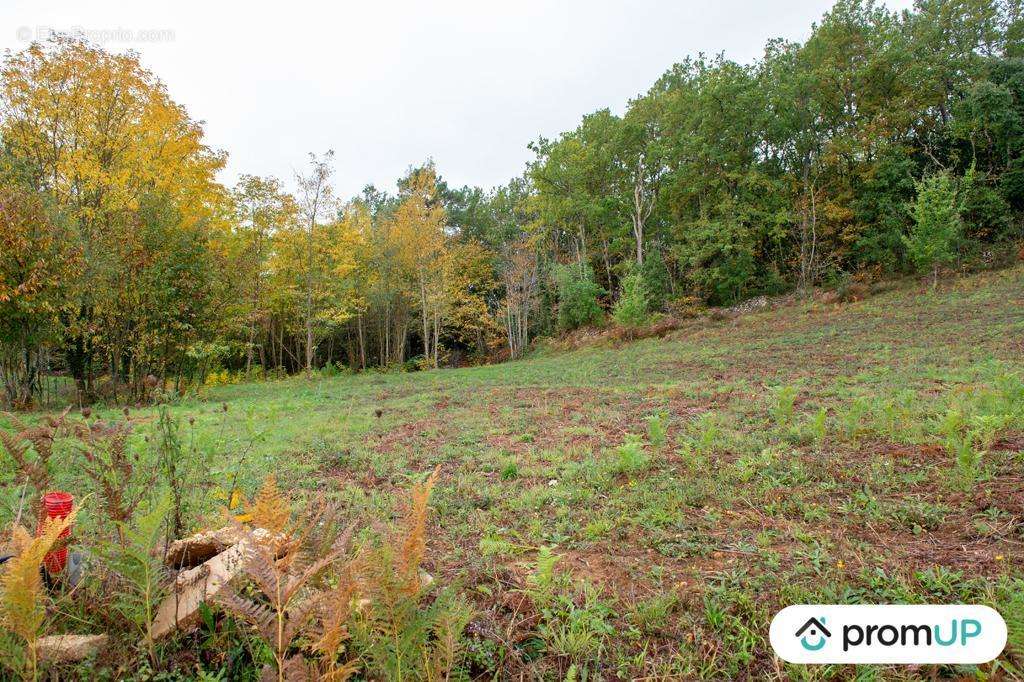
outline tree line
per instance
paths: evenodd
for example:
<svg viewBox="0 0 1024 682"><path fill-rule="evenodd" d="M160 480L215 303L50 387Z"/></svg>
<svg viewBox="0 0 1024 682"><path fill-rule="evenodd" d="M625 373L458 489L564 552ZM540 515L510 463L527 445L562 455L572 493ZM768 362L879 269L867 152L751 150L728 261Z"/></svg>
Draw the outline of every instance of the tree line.
<svg viewBox="0 0 1024 682"><path fill-rule="evenodd" d="M331 185L333 154L312 155L290 192L281 178L242 176L233 188L216 181L227 156L205 144L202 128L133 54L115 55L74 37L58 37L5 56L0 74L0 379L5 403L27 406L39 397L43 376L64 375L82 400L139 398L155 386L182 390L218 366L249 374L347 368L433 367L521 356L535 337L602 321L610 310L618 324L635 325L685 299L723 306L753 296L914 272L937 276L948 264L996 260L1021 239L1024 196L1024 25L1019 4L1008 0L919 0L914 9L897 14L869 1L839 0L803 43L775 40L749 65L705 54L677 63L618 115L604 109L585 116L574 130L530 143L534 157L520 176L497 188L450 187L430 161L411 167L392 193L369 185L357 197L337 197Z"/></svg>

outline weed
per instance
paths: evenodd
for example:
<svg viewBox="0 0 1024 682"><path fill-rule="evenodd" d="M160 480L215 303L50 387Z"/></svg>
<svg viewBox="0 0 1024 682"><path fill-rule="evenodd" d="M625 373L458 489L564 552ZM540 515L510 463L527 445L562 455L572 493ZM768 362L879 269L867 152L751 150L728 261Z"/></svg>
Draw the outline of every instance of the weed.
<svg viewBox="0 0 1024 682"><path fill-rule="evenodd" d="M192 497L202 490L210 465L198 451L186 452L182 445L179 424L166 404L159 407L155 436L157 461L162 476L172 498L170 533L173 538L180 538L185 530L185 519L197 513Z"/></svg>
<svg viewBox="0 0 1024 682"><path fill-rule="evenodd" d="M693 449L698 455L706 455L711 453L720 437L722 432L716 414L708 412L703 414L694 421L693 428L695 432L690 442Z"/></svg>
<svg viewBox="0 0 1024 682"><path fill-rule="evenodd" d="M950 511L948 507L940 504L933 504L923 500L913 499L902 499L895 505L890 513L891 518L898 524L909 528L915 535L927 531L933 531L939 528L943 520Z"/></svg>
<svg viewBox="0 0 1024 682"><path fill-rule="evenodd" d="M509 460L503 465L500 475L502 480L513 480L519 476L519 471L517 462L514 460Z"/></svg>
<svg viewBox="0 0 1024 682"><path fill-rule="evenodd" d="M983 458L986 453L975 445L976 439L975 431L964 434L952 433L946 436L945 445L947 451L953 459L954 483L960 490L967 491L971 490L981 474Z"/></svg>
<svg viewBox="0 0 1024 682"><path fill-rule="evenodd" d="M613 465L613 472L617 474L635 474L647 469L650 464L650 460L643 448L643 442L638 436L628 433L624 442L615 449L615 461Z"/></svg>
<svg viewBox="0 0 1024 682"><path fill-rule="evenodd" d="M846 438L856 443L864 432L864 425L865 417L869 414L871 406L870 399L863 397L857 397L852 401L847 409L842 415L841 420L844 434Z"/></svg>
<svg viewBox="0 0 1024 682"><path fill-rule="evenodd" d="M594 541L606 537L615 526L614 522L608 519L598 519L587 524L583 529L583 534L586 539Z"/></svg>
<svg viewBox="0 0 1024 682"><path fill-rule="evenodd" d="M969 430L972 436L972 440L977 443L977 447L983 450L991 448L995 441L998 434L1012 422L1012 416L1007 414L979 414L971 417Z"/></svg>
<svg viewBox="0 0 1024 682"><path fill-rule="evenodd" d="M795 386L784 385L777 388L774 392L774 402L770 410L770 412L776 423L776 425L782 428L790 424L793 417L798 390Z"/></svg>
<svg viewBox="0 0 1024 682"><path fill-rule="evenodd" d="M646 420L648 441L654 449L660 449L666 444L667 440L668 416L667 412L662 411L647 416Z"/></svg>
<svg viewBox="0 0 1024 682"><path fill-rule="evenodd" d="M537 628L550 655L566 659L579 668L599 658L606 637L614 633L615 629L610 621L615 612L600 599L600 594L596 587L585 581L578 586L576 594L560 594L541 609L542 621Z"/></svg>
<svg viewBox="0 0 1024 682"><path fill-rule="evenodd" d="M828 432L828 428L827 421L828 411L823 407L818 409L809 421L808 430L811 436L813 442L818 449L822 447Z"/></svg>
<svg viewBox="0 0 1024 682"><path fill-rule="evenodd" d="M646 599L636 602L630 611L628 617L631 623L643 632L651 634L656 633L666 626L670 616L679 603L679 598L675 593L668 592L656 594Z"/></svg>

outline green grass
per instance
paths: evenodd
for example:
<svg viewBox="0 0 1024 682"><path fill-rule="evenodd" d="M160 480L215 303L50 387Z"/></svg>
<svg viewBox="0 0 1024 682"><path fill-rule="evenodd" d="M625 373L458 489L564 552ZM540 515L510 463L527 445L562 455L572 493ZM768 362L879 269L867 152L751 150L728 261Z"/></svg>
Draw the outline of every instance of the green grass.
<svg viewBox="0 0 1024 682"><path fill-rule="evenodd" d="M174 407L186 446L210 457L209 485L227 489L235 476L248 493L272 470L285 487L339 499L355 512L387 513L408 481L441 466L427 560L427 570L469 595L477 609L469 647L472 672L561 679L572 669L575 676L761 677L776 670L767 641L767 624L779 607L800 602L983 602L999 608L1020 596L1024 580L1024 268L950 281L936 290L910 283L863 301L837 307L805 302L736 319L699 321L667 338L563 351L548 345L526 360L490 366L409 374L369 374L226 386ZM152 427L153 409L134 411L140 438ZM849 678L850 670L825 669L789 675ZM7 488L2 521L13 515L17 491ZM69 487L80 479L65 469L57 477Z"/></svg>

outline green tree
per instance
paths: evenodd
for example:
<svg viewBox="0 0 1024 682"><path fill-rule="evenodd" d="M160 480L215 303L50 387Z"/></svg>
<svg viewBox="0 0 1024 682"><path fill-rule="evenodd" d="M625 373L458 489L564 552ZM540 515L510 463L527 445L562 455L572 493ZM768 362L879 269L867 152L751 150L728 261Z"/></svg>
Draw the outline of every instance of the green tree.
<svg viewBox="0 0 1024 682"><path fill-rule="evenodd" d="M953 180L946 171L927 176L917 184L917 198L912 208L914 221L909 235L904 236L903 241L911 261L919 272L931 270L933 278L933 287L937 282L939 267L954 260L956 247L961 234L962 224L956 188Z"/></svg>
<svg viewBox="0 0 1024 682"><path fill-rule="evenodd" d="M54 341L58 330L58 315L67 298L66 283L74 273L78 260L65 226L53 220L46 210L41 196L21 187L12 185L0 188L0 380L3 390L3 403L20 408L29 407L39 391L45 343Z"/></svg>
<svg viewBox="0 0 1024 682"><path fill-rule="evenodd" d="M624 327L631 328L642 326L649 320L649 309L648 294L643 275L639 268L635 269L622 279L622 290L613 310L613 318L617 324Z"/></svg>
<svg viewBox="0 0 1024 682"><path fill-rule="evenodd" d="M670 297L672 288L671 275L668 269L661 248L648 250L640 270L647 293L647 299L652 310L662 310Z"/></svg>
<svg viewBox="0 0 1024 682"><path fill-rule="evenodd" d="M606 292L594 281L590 267L586 265L556 265L554 272L558 295L558 323L561 330L568 331L585 325L596 324L603 320L604 313L597 299Z"/></svg>

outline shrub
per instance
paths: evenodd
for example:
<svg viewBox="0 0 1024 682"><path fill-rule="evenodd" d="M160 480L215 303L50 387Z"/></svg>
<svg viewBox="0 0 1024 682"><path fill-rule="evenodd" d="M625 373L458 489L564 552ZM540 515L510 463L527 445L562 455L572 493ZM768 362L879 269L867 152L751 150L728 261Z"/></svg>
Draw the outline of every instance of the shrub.
<svg viewBox="0 0 1024 682"><path fill-rule="evenodd" d="M932 271L934 285L937 281L939 267L953 260L957 243L963 230L956 185L948 173L938 173L924 178L917 186L918 194L912 209L914 222L909 235L902 238L910 259L918 272Z"/></svg>
<svg viewBox="0 0 1024 682"><path fill-rule="evenodd" d="M622 291L619 299L615 305L613 313L613 317L616 323L624 327L634 328L645 325L649 318L649 307L647 290L642 274L635 270L622 279Z"/></svg>
<svg viewBox="0 0 1024 682"><path fill-rule="evenodd" d="M557 265L554 272L558 294L558 325L564 332L587 325L599 323L603 317L603 311L597 299L606 292L593 280L593 275L589 265Z"/></svg>
<svg viewBox="0 0 1024 682"><path fill-rule="evenodd" d="M681 296L671 300L667 304L667 309L670 314L677 318L694 318L699 316L705 311L705 307L701 299L695 296Z"/></svg>

